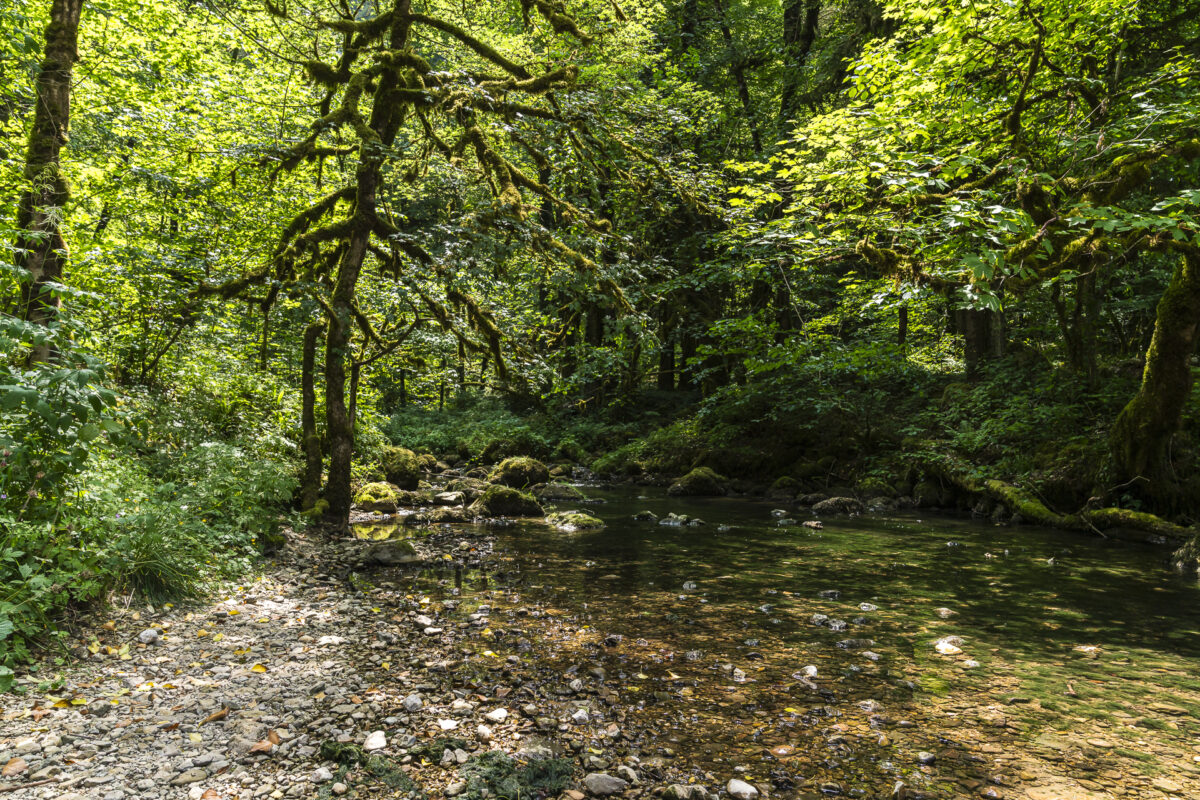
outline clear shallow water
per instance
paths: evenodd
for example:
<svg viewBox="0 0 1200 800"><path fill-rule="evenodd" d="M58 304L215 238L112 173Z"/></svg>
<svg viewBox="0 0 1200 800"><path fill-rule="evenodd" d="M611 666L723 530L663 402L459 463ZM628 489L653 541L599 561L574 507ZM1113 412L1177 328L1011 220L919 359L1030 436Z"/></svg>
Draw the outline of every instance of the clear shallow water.
<svg viewBox="0 0 1200 800"><path fill-rule="evenodd" d="M1172 780L1186 797L1200 781L1200 587L1166 572L1162 549L1028 527L1000 528L967 520L913 516L825 519L822 531L779 522L773 504L733 499L675 499L634 489L588 490L601 504L560 503L559 508L584 508L607 521L603 530L568 533L530 522L496 530L495 580L468 575L462 591L469 603L489 603L511 626L472 645L502 655L516 653L541 677L601 665L616 696L613 717L638 733L631 745L643 759L666 755L670 764L727 780L736 768L787 795L839 790L846 795L888 796L897 781L932 795L1050 798L1163 797ZM631 520L639 510L699 516L707 525L681 528ZM933 643L944 636L960 636L961 655L938 654ZM797 522L811 518L805 509L786 509ZM932 766L919 764L922 751L937 756Z"/></svg>

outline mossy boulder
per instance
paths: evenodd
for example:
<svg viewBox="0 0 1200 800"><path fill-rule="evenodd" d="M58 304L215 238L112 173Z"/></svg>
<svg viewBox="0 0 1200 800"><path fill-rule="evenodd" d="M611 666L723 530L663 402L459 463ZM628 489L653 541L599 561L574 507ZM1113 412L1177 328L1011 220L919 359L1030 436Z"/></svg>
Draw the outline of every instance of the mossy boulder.
<svg viewBox="0 0 1200 800"><path fill-rule="evenodd" d="M722 496L726 494L726 479L707 467L698 467L687 474L671 485L668 489L668 494L672 496Z"/></svg>
<svg viewBox="0 0 1200 800"><path fill-rule="evenodd" d="M583 493L576 487L569 484L551 483L536 486L532 492L538 500L543 502L554 501L578 501L586 499Z"/></svg>
<svg viewBox="0 0 1200 800"><path fill-rule="evenodd" d="M880 497L891 498L895 497L896 492L893 486L882 478L870 476L862 479L858 482L857 489L859 495L866 499L878 498Z"/></svg>
<svg viewBox="0 0 1200 800"><path fill-rule="evenodd" d="M421 469L427 472L435 472L440 471L437 458L433 455L428 453L417 455L418 462Z"/></svg>
<svg viewBox="0 0 1200 800"><path fill-rule="evenodd" d="M568 531L598 529L604 527L604 522L598 518L581 511L568 511L551 514L547 518L547 523L562 530Z"/></svg>
<svg viewBox="0 0 1200 800"><path fill-rule="evenodd" d="M459 492L463 494L465 502L469 503L475 500L487 489L489 485L486 481L475 478L464 477L452 480L445 486L445 491L450 492Z"/></svg>
<svg viewBox="0 0 1200 800"><path fill-rule="evenodd" d="M376 482L363 485L354 496L354 504L364 511L372 511L384 513L396 513L400 494L398 488L386 482Z"/></svg>
<svg viewBox="0 0 1200 800"><path fill-rule="evenodd" d="M787 476L783 476L776 480L766 492L767 499L778 500L788 500L793 499L798 495L802 488L800 483L794 478Z"/></svg>
<svg viewBox="0 0 1200 800"><path fill-rule="evenodd" d="M471 505L469 510L478 516L495 517L544 517L544 511L533 496L514 488L501 485L492 485Z"/></svg>
<svg viewBox="0 0 1200 800"><path fill-rule="evenodd" d="M534 458L522 456L504 459L489 476L489 480L493 483L515 488L524 488L548 482L550 477L548 468L542 463Z"/></svg>
<svg viewBox="0 0 1200 800"><path fill-rule="evenodd" d="M402 447L388 447L384 452L380 460L380 466L387 481L402 489L418 489L422 471L420 459L413 451Z"/></svg>
<svg viewBox="0 0 1200 800"><path fill-rule="evenodd" d="M821 501L812 507L813 513L819 515L842 514L861 514L864 510L864 504L854 497L838 496Z"/></svg>

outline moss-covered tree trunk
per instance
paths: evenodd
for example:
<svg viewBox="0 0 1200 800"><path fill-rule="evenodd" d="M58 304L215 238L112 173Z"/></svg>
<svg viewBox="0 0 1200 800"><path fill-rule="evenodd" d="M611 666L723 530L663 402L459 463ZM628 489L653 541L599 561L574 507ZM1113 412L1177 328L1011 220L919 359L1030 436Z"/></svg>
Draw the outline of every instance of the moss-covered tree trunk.
<svg viewBox="0 0 1200 800"><path fill-rule="evenodd" d="M77 39L83 0L53 0L49 23L46 29L44 56L36 83L36 100L33 124L29 138L24 176L28 184L20 200L18 214L17 264L31 274L22 289L21 306L26 320L45 326L54 318L59 305L50 285L61 281L66 257L66 245L61 230L62 210L68 198L68 185L60 170L61 149L68 142L72 70L78 56ZM48 348L43 346L33 350L32 361L47 361L50 356Z"/></svg>
<svg viewBox="0 0 1200 800"><path fill-rule="evenodd" d="M1191 358L1195 351L1200 320L1200 248L1187 247L1157 307L1155 327L1146 356L1141 388L1116 419L1111 436L1111 445L1115 478L1120 482L1136 481L1141 484L1141 491L1151 497L1163 499L1174 496L1175 488L1169 464L1169 447L1171 438L1178 428L1192 388Z"/></svg>
<svg viewBox="0 0 1200 800"><path fill-rule="evenodd" d="M325 499L328 503L327 518L340 527L347 527L351 505L351 469L354 439L354 422L347 402L346 372L356 290L377 220L377 192L386 155L407 112L408 104L395 95L401 83L399 67L393 64L382 69L372 92L371 114L367 124L357 129L360 138L359 161L355 182L355 204L346 248L339 262L334 289L329 306L332 317L326 339L326 410L329 462ZM411 0L395 0L388 44L393 52L402 52L407 47Z"/></svg>
<svg viewBox="0 0 1200 800"><path fill-rule="evenodd" d="M315 506L319 498L323 465L321 441L316 428L315 397L315 355L319 339L324 328L324 323L313 323L306 328L303 341L301 386L302 398L302 439L305 461L301 490L301 505L303 510L310 510Z"/></svg>

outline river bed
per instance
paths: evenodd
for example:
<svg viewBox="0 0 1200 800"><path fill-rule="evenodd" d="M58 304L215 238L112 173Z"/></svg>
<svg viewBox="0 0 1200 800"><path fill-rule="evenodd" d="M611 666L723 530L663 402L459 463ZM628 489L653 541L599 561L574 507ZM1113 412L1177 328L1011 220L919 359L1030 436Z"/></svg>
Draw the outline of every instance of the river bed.
<svg viewBox="0 0 1200 800"><path fill-rule="evenodd" d="M560 509L583 508L607 522L603 530L564 532L533 521L489 528L494 548L479 570L465 572L457 583L436 569L421 572L411 587L436 599L457 598L461 614L489 606L491 623L463 644L480 661L508 659L532 683L602 675L605 690L584 727L562 726L557 735L600 753L631 753L650 770L660 768L710 786L738 776L778 796L1064 798L1200 796L1200 587L1167 571L1164 550L1069 533L918 514L827 518L819 531L801 526L809 511L742 499L680 499L641 488L584 489L595 502L558 504ZM702 518L706 524L674 526L632 519L647 509L661 518L673 513Z"/></svg>

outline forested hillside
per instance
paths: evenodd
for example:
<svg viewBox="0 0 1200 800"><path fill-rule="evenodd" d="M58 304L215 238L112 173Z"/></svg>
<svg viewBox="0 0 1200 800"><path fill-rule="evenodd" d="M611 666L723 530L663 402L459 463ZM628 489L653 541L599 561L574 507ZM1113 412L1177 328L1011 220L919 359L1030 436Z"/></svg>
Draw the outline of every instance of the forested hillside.
<svg viewBox="0 0 1200 800"><path fill-rule="evenodd" d="M854 0L9 0L0 6L0 446L0 664L6 675L76 612L117 592L160 600L200 593L211 579L241 575L289 529L311 524L340 536L362 486L385 480L416 491L425 475L523 456L601 476L666 485L689 473L726 491L786 500L817 495L875 500L884 507L933 507L1097 532L1131 531L1178 546L1200 516L1200 421L1193 377L1200 320L1200 4L1189 0L1064 0L979 3Z"/></svg>

